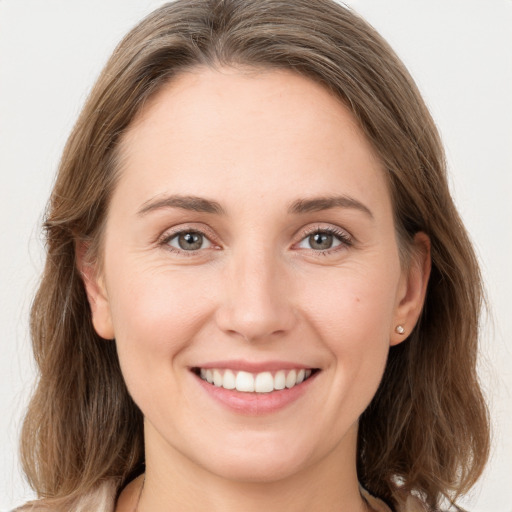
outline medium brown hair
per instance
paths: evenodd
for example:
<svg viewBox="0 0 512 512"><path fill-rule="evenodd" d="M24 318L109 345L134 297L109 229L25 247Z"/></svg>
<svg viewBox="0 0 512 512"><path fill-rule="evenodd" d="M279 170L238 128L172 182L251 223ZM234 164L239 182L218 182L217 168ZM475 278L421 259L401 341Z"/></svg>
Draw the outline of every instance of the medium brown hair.
<svg viewBox="0 0 512 512"><path fill-rule="evenodd" d="M429 510L438 510L445 497L451 502L474 485L487 459L489 447L488 415L476 374L478 326L482 300L482 287L477 261L448 189L443 150L436 127L411 77L387 43L359 16L330 0L179 0L155 10L124 38L112 55L90 95L65 148L46 217L47 258L42 280L30 314L34 354L39 370L39 381L24 423L21 442L22 461L29 481L40 497L54 503L67 503L97 488L103 481L115 479L120 488L143 467L144 457L142 415L127 392L119 366L114 342L101 339L95 332L82 278L77 268L76 247L86 243L91 261L100 256L102 231L118 169L120 139L146 101L181 71L200 66L238 66L290 70L323 84L351 109L386 170L394 207L396 228L402 248L409 246L415 233L423 230L431 239L432 272L422 316L407 341L391 348L382 382L374 399L360 419L357 463L360 482L373 494L394 505L401 493L416 493Z"/></svg>

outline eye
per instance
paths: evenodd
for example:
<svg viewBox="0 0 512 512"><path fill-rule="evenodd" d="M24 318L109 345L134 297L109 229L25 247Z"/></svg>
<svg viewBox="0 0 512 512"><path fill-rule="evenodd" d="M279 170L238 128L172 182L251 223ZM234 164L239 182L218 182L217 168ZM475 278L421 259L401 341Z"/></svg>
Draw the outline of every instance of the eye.
<svg viewBox="0 0 512 512"><path fill-rule="evenodd" d="M208 238L203 234L197 231L188 230L190 231L183 231L176 233L165 240L166 244L173 248L184 251L196 251L212 247L212 244Z"/></svg>
<svg viewBox="0 0 512 512"><path fill-rule="evenodd" d="M351 245L351 239L349 235L342 231L327 229L317 229L309 234L299 242L298 247L304 249L308 249L316 251L328 251L342 245L348 246Z"/></svg>

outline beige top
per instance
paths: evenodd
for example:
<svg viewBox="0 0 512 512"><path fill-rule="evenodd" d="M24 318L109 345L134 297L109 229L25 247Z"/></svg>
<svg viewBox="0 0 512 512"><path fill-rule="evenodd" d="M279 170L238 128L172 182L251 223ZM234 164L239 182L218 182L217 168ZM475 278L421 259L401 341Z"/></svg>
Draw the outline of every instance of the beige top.
<svg viewBox="0 0 512 512"><path fill-rule="evenodd" d="M78 502L63 504L56 508L46 506L38 502L21 507L12 512L58 512L62 511L71 512L114 512L115 508L115 499L117 492L117 487L114 481L107 481L95 492L81 497ZM392 512L392 510L382 501L372 496L365 490L361 488L361 494L374 512ZM404 503L400 505L396 512L424 512L424 509L419 501L411 496Z"/></svg>
<svg viewBox="0 0 512 512"><path fill-rule="evenodd" d="M392 510L381 500L370 495L365 489L361 488L361 494L373 511L378 512L392 512ZM418 500L412 496L409 496L404 503L400 504L399 509L398 507L397 512L425 512L424 508Z"/></svg>

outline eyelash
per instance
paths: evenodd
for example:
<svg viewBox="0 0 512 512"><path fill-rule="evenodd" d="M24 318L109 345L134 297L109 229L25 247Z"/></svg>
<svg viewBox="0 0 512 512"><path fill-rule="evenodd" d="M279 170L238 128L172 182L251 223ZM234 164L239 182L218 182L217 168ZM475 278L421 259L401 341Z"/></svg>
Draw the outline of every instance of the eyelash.
<svg viewBox="0 0 512 512"><path fill-rule="evenodd" d="M331 255L336 252L345 248L353 246L353 238L345 231L338 228L332 227L325 227L317 226L313 228L308 230L302 235L302 237L298 243L300 243L312 235L317 234L326 234L331 235L339 240L340 242L339 246L337 246L324 250L320 250L308 249L315 253L315 255L327 256Z"/></svg>
<svg viewBox="0 0 512 512"><path fill-rule="evenodd" d="M324 227L316 226L303 233L301 239L294 246L298 245L312 235L317 234L326 234L331 235L337 239L341 243L337 246L325 250L305 249L314 253L315 255L328 256L344 248L353 246L353 239L346 231L332 227ZM187 257L196 256L201 249L188 251L175 248L169 244L171 240L183 234L190 233L194 233L205 237L212 245L215 249L215 242L212 240L213 236L206 233L203 230L195 228L183 229L170 233L164 234L158 241L158 245L164 247L170 251Z"/></svg>
<svg viewBox="0 0 512 512"><path fill-rule="evenodd" d="M201 249L189 251L179 249L170 245L171 240L183 234L192 233L197 234L203 237L209 241L215 249L216 245L215 242L211 240L214 239L213 235L207 233L202 229L196 228L192 228L188 228L178 230L171 233L166 232L158 241L157 244L163 247L171 252L178 254L181 256L189 257L196 256Z"/></svg>

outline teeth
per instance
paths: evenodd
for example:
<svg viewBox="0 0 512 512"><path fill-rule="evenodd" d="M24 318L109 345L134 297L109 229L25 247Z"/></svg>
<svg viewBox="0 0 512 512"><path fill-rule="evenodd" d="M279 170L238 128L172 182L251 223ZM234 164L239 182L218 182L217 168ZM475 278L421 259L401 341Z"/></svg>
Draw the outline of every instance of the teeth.
<svg viewBox="0 0 512 512"><path fill-rule="evenodd" d="M285 384L287 388L292 388L297 382L296 376L296 372L295 370L291 370L288 374L285 381Z"/></svg>
<svg viewBox="0 0 512 512"><path fill-rule="evenodd" d="M220 371L215 369L214 371L213 369L213 383L214 385L219 387L222 386L223 382L223 377Z"/></svg>
<svg viewBox="0 0 512 512"><path fill-rule="evenodd" d="M241 392L269 393L275 390L289 389L299 384L311 376L312 370L299 369L285 370L280 370L274 373L268 371L255 374L243 371L236 371L220 369L200 369L199 374L202 379L218 387L222 387L229 390L235 389Z"/></svg>
<svg viewBox="0 0 512 512"><path fill-rule="evenodd" d="M285 388L286 386L286 376L285 371L281 370L275 374L274 379L274 388L277 390L281 390Z"/></svg>
<svg viewBox="0 0 512 512"><path fill-rule="evenodd" d="M236 385L236 378L234 374L231 370L226 370L224 373L223 377L223 381L221 385L226 389L235 389Z"/></svg>
<svg viewBox="0 0 512 512"><path fill-rule="evenodd" d="M256 375L254 387L254 391L261 393L266 393L270 392L274 390L274 378L270 372L264 372Z"/></svg>
<svg viewBox="0 0 512 512"><path fill-rule="evenodd" d="M237 391L248 392L254 392L254 378L252 374L244 371L239 371L236 377L236 387Z"/></svg>

